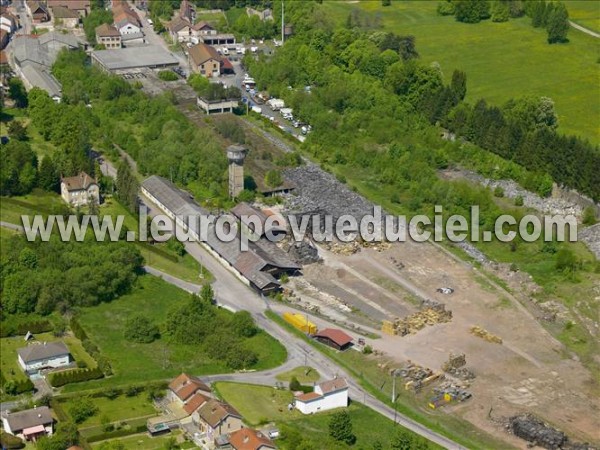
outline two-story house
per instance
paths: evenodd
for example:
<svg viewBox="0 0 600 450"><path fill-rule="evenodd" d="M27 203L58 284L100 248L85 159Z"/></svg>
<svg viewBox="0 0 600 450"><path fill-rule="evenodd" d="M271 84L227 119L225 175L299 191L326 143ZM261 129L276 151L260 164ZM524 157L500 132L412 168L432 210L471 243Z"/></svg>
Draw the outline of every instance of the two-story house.
<svg viewBox="0 0 600 450"><path fill-rule="evenodd" d="M203 382L198 378L183 373L169 383L167 394L167 398L169 402L176 402L181 405L185 405L196 393L202 394L207 397L211 397L212 395L210 387Z"/></svg>
<svg viewBox="0 0 600 450"><path fill-rule="evenodd" d="M117 29L114 26L106 24L102 24L95 29L96 36L96 40L97 44L102 45L107 49L112 49L121 48L122 44L122 40L121 35Z"/></svg>
<svg viewBox="0 0 600 450"><path fill-rule="evenodd" d="M219 76L221 72L221 57L215 49L214 47L207 45L203 43L199 43L189 49L189 61L191 69L195 72L210 78Z"/></svg>
<svg viewBox="0 0 600 450"><path fill-rule="evenodd" d="M198 428L201 434L207 439L212 441L218 436L228 433L232 433L243 428L242 417L231 405L214 399L211 399L206 402L192 414L192 421Z"/></svg>
<svg viewBox="0 0 600 450"><path fill-rule="evenodd" d="M67 347L63 342L58 341L56 342L48 342L32 344L17 350L19 364L27 374L33 374L38 372L43 369L66 367L71 363L70 353Z"/></svg>
<svg viewBox="0 0 600 450"><path fill-rule="evenodd" d="M99 186L97 180L84 172L79 173L81 174L71 177L65 177L61 178L61 195L64 201L68 204L76 207L86 205L93 201L95 201L98 205L100 202L100 195Z"/></svg>
<svg viewBox="0 0 600 450"><path fill-rule="evenodd" d="M301 394L295 397L295 407L304 414L311 414L336 408L344 407L348 407L348 384L345 378L335 378L335 379L323 382L319 384L315 385L313 392Z"/></svg>

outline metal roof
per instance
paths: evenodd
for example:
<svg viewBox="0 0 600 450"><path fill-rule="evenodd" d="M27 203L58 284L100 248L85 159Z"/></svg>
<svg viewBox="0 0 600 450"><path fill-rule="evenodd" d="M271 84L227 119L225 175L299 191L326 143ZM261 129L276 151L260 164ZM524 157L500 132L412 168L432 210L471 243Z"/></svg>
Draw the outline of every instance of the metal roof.
<svg viewBox="0 0 600 450"><path fill-rule="evenodd" d="M34 361L43 360L66 355L69 355L69 350L63 342L57 341L58 342L53 342L33 344L23 348L18 349L17 352L21 359L26 363Z"/></svg>
<svg viewBox="0 0 600 450"><path fill-rule="evenodd" d="M28 81L31 86L40 88L48 93L50 97L61 97L61 86L57 80L48 72L37 65L29 64L21 69L24 78Z"/></svg>
<svg viewBox="0 0 600 450"><path fill-rule="evenodd" d="M109 70L114 70L129 69L147 67L156 67L172 65L178 65L178 61L174 55L161 47L157 45L147 45L149 46L124 48L118 49L98 50L92 52L92 57L98 61L102 66Z"/></svg>

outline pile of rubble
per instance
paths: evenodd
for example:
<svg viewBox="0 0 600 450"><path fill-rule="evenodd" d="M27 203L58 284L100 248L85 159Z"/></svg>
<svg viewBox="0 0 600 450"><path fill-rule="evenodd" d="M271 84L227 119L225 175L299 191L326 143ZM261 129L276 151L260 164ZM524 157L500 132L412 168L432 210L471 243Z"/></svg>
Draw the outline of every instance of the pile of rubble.
<svg viewBox="0 0 600 450"><path fill-rule="evenodd" d="M471 370L466 367L466 359L465 354L453 355L455 354L450 353L449 358L442 366L442 370L450 375L455 378L466 381L474 379L476 376Z"/></svg>
<svg viewBox="0 0 600 450"><path fill-rule="evenodd" d="M359 252L361 248L360 244L356 241L345 243L337 241L332 242L322 242L320 245L325 249L335 254L340 255L344 255L348 256Z"/></svg>
<svg viewBox="0 0 600 450"><path fill-rule="evenodd" d="M568 439L564 433L555 429L548 425L538 418L530 414L523 414L509 418L509 430L515 435L535 445L551 450L563 448Z"/></svg>
<svg viewBox="0 0 600 450"><path fill-rule="evenodd" d="M578 239L586 244L592 253L600 260L600 223L583 229L578 233Z"/></svg>
<svg viewBox="0 0 600 450"><path fill-rule="evenodd" d="M348 186L336 179L334 175L326 172L316 165L309 162L304 165L294 168L283 170L283 178L295 186L295 195L286 195L286 208L289 213L331 214L335 220L342 215L349 214L360 220L364 215L373 214L373 204L357 193L352 191Z"/></svg>
<svg viewBox="0 0 600 450"><path fill-rule="evenodd" d="M485 329L479 326L474 326L470 328L470 333L487 341L493 343L502 344L502 338L489 332Z"/></svg>
<svg viewBox="0 0 600 450"><path fill-rule="evenodd" d="M437 386L432 390L436 395L441 396L449 397L450 401L454 400L455 401L462 402L471 398L473 394L467 390L469 384L458 384L450 381L446 381Z"/></svg>
<svg viewBox="0 0 600 450"><path fill-rule="evenodd" d="M309 264L316 263L321 261L317 248L310 242L306 240L301 241L303 242L295 242L290 245L288 249L288 254L294 261L303 265Z"/></svg>
<svg viewBox="0 0 600 450"><path fill-rule="evenodd" d="M421 310L406 317L402 318L397 318L393 321L383 321L382 332L392 335L397 335L404 336L409 334L413 334L427 326L431 326L436 324L450 322L452 318L452 311L446 310L444 304L432 302L432 306L426 306Z"/></svg>
<svg viewBox="0 0 600 450"><path fill-rule="evenodd" d="M425 386L445 376L441 373L435 373L430 369L421 366L408 361L406 365L398 369L390 369L390 375L394 376L398 376L406 380L404 387L407 390L412 390L416 392L420 391Z"/></svg>
<svg viewBox="0 0 600 450"><path fill-rule="evenodd" d="M529 442L531 446L538 446L550 450L597 450L597 448L586 443L580 443L572 442L567 435L544 422L537 417L531 414L526 413L509 418L507 427L508 431L520 438Z"/></svg>
<svg viewBox="0 0 600 450"><path fill-rule="evenodd" d="M399 270L400 270L404 269L405 265L400 261L398 261L395 257L391 257L390 260L393 266L394 266Z"/></svg>

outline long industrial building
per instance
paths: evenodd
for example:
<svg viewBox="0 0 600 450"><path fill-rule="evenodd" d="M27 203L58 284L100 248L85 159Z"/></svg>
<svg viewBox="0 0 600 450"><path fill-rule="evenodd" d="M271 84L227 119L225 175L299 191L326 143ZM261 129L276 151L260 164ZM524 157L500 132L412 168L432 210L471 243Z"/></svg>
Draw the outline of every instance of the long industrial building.
<svg viewBox="0 0 600 450"><path fill-rule="evenodd" d="M188 229L188 224L195 222L189 219L199 216L208 216L209 212L204 209L195 201L191 195L181 190L168 180L158 176L151 176L142 183L141 191L144 196L180 226L182 230L186 231L233 273L246 284L260 292L267 293L281 289L281 285L277 278L284 274L294 275L302 268L289 258L287 254L273 243L264 238L254 242L248 242L248 250L242 251L239 232L232 241L226 242L219 239L216 234L214 223L209 226L205 242L200 240L199 232L192 227ZM235 220L235 216L231 216L231 220Z"/></svg>
<svg viewBox="0 0 600 450"><path fill-rule="evenodd" d="M124 48L104 50L96 50L91 53L92 64L100 67L108 72L115 72L146 68L151 69L176 67L180 64L175 56L160 46L154 45L147 45L149 46Z"/></svg>

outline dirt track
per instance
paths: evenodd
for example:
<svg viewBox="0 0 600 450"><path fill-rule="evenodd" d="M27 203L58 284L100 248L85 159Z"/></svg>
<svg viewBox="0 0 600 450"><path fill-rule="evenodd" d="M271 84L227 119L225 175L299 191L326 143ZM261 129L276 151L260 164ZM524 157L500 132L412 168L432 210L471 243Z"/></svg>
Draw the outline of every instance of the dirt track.
<svg viewBox="0 0 600 450"><path fill-rule="evenodd" d="M366 249L349 257L324 252L324 265L310 266L305 270L305 279L321 291L339 299L377 320L409 314L416 309L415 298L403 287L409 285L416 293L445 303L453 313L453 322L426 327L415 334L403 337L383 335L381 339L369 341L374 347L400 362L410 360L436 370L440 368L450 352L467 354L468 365L478 375L472 386L473 398L465 403L445 409L461 416L490 433L524 448L524 442L507 434L505 430L488 418L488 411L493 407L494 417L507 417L522 412L533 412L575 438L585 441L600 442L600 400L598 383L594 382L589 371L559 342L550 335L530 313L507 293L499 291L467 264L456 260L430 244L400 243L382 252ZM503 338L503 345L490 343L469 333L469 327L478 325ZM438 294L435 288L449 285L456 290L452 295ZM392 258L405 264L401 270L392 262Z"/></svg>

